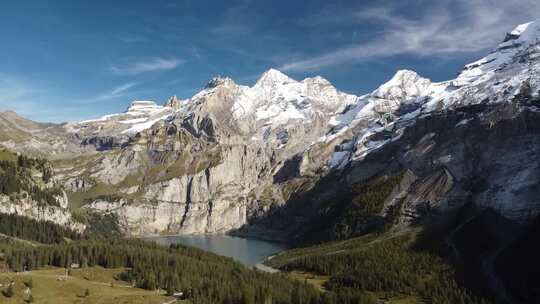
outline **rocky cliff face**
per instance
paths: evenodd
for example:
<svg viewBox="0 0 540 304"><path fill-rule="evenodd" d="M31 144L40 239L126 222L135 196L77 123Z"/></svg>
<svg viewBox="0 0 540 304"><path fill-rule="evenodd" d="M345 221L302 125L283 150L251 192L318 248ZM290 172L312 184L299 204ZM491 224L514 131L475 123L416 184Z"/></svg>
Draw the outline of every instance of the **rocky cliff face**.
<svg viewBox="0 0 540 304"><path fill-rule="evenodd" d="M25 216L39 220L50 221L69 227L77 231L84 231L85 225L74 220L70 211L68 198L65 191L59 186L59 182L55 178L52 168L49 162L43 159L30 158L18 155L9 151L4 150L0 150L0 213L13 214Z"/></svg>
<svg viewBox="0 0 540 304"><path fill-rule="evenodd" d="M60 125L39 126L37 131L24 130L24 134L59 154L55 167L73 204L100 211L116 213L127 234L226 232L247 226L257 228L259 223L287 232L293 231L306 215L289 212L288 203L301 197L308 208L316 208L317 202L336 195L339 189L398 172L407 172L401 185L388 199L385 210L398 205L400 212L399 223L405 225L434 210L444 211L470 202L494 208L510 218L525 222L540 211L536 198L539 192L538 126L540 83L540 24L536 22L517 27L489 56L466 66L456 79L435 84L412 71L401 70L389 81L370 94L359 97L337 91L328 80L318 77L297 81L273 69L265 72L253 87L238 85L230 78L215 78L200 92L188 100L170 99L163 107L147 101L135 101L125 113L109 115L96 120ZM3 145L23 151L27 147L10 138L1 140ZM35 134L55 134L53 143ZM5 123L12 128L22 129L12 120ZM57 151L70 152L68 156Z"/></svg>
<svg viewBox="0 0 540 304"><path fill-rule="evenodd" d="M294 235L313 214L300 212L298 205L306 209L316 209L344 191L382 176L394 175L400 172L407 172L403 181L388 198L380 217L392 210L399 210L399 224L404 225L418 221L429 215L456 209L469 202L484 208L490 207L506 217L519 222L527 222L539 215L540 207L537 200L540 182L539 136L540 94L540 23L535 22L519 26L509 38L486 57L467 66L456 79L440 83L433 83L411 71L399 71L390 81L371 93L360 98L356 104L343 113L330 120L331 130L321 140L329 144L338 142L327 164L331 169L326 179L314 183L308 192L298 195L294 202L263 223Z"/></svg>
<svg viewBox="0 0 540 304"><path fill-rule="evenodd" d="M0 195L0 213L15 214L31 218L42 221L50 221L70 228L81 233L85 230L85 225L74 220L67 206L67 197L62 196L58 198L62 205L60 206L53 206L41 205L36 201L28 197L14 199L4 195Z"/></svg>
<svg viewBox="0 0 540 304"><path fill-rule="evenodd" d="M540 22L534 22L517 27L510 37L486 57L467 66L456 79L441 83L432 83L417 76L414 72L404 71L398 72L392 80L367 97L367 106L358 106L349 117L347 112L337 119L346 122L337 126L337 134L352 128L354 145L348 151L348 169L353 180L365 179L376 173L362 168L369 168L377 157L376 162L410 170L422 180L420 189L412 188L412 198L406 200L405 208L415 208L419 202L451 207L470 199L479 205L492 207L511 219L525 221L538 214L540 209L535 198L539 183L538 135L539 129L538 119L540 102ZM382 104L388 107L380 119L375 117L382 112L374 107ZM373 122L365 124L366 116ZM372 103L375 110L368 108Z"/></svg>
<svg viewBox="0 0 540 304"><path fill-rule="evenodd" d="M289 158L299 158L306 148L326 133L329 119L356 101L357 97L337 91L328 81L319 77L296 81L275 70L268 70L253 87L240 86L228 78L215 78L202 91L185 102L172 97L163 108L147 102L135 102L125 114L110 115L101 119L68 125L65 130L81 140L81 146L93 146L98 152L90 153L67 160L58 160L57 172L72 196L78 198L85 208L116 213L127 234L182 233L214 233L231 231L247 224L251 218L256 218L287 201L287 195L274 180L286 171Z"/></svg>

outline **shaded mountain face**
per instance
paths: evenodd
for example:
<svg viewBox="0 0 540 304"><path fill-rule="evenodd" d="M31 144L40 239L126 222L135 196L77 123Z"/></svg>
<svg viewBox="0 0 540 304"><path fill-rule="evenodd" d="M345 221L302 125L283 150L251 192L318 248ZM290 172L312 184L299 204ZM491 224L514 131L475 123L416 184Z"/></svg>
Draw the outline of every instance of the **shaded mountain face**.
<svg viewBox="0 0 540 304"><path fill-rule="evenodd" d="M540 116L540 21L516 27L495 50L483 58L466 66L456 79L435 83L411 71L398 71L392 79L368 95L356 96L337 91L328 80L318 77L297 81L274 69L265 72L253 87L238 85L230 78L215 78L199 93L186 101L172 97L163 107L148 101L136 101L123 113L108 115L99 119L61 125L42 125L16 119L2 119L3 124L21 134L22 141L1 135L2 145L20 152L44 152L56 155L55 168L74 205L116 215L127 234L176 233L208 233L225 232L248 227L247 233L268 233L268 237L289 238L301 232L301 226L317 218L325 220L320 208L343 193L353 193L362 185L390 176L401 176L401 180L373 212L383 219L391 209L396 225L408 225L432 213L455 209L468 202L495 209L508 218L525 222L539 213L540 206L538 202L540 170L538 161Z"/></svg>
<svg viewBox="0 0 540 304"><path fill-rule="evenodd" d="M538 215L540 208L537 199L539 188L539 113L540 99L539 72L540 28L537 21L519 27L512 32L512 38L504 42L486 57L465 67L456 79L435 84L411 71L400 71L388 82L370 94L359 97L357 102L341 114L331 118L328 133L320 139L320 147L334 146L334 151L326 162L330 172L320 179L303 178L310 191L297 191L287 205L268 219L261 220L261 227L275 227L277 233L289 232L288 238L304 240L316 235L325 235L330 238L349 237L363 230L355 231L365 219L351 221L343 214L344 202L354 202L356 190L382 177L392 177L403 173L403 180L372 214L371 220L383 219L390 213L399 212L398 226L420 222L424 218L456 209L469 202L484 208L491 207L509 219L526 223ZM333 226L314 232L310 228L322 222L335 222ZM315 155L317 147L312 146L306 155ZM291 181L299 182L298 174L291 174Z"/></svg>

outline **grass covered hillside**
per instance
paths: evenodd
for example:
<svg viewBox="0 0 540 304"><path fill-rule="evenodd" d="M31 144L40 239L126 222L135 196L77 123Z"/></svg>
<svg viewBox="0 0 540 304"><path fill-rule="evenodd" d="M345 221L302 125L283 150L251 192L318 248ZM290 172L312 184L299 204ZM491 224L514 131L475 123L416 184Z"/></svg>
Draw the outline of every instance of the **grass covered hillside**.
<svg viewBox="0 0 540 304"><path fill-rule="evenodd" d="M174 298L165 295L165 291L153 291L137 288L117 279L118 273L122 272L122 269L106 269L99 267L94 267L77 270L72 270L70 276L64 277L65 269L58 268L33 271L23 274L9 273L0 273L0 282L4 292L0 296L0 302L7 304L31 303L68 304L76 303L85 304L155 304L170 303ZM7 290L12 283L12 295L8 297Z"/></svg>

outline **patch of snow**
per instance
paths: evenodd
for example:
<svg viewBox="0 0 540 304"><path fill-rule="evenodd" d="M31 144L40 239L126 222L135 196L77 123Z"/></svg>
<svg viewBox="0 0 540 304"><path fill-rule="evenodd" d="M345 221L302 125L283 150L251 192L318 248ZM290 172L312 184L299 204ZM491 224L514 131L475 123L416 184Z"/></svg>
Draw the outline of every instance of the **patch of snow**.
<svg viewBox="0 0 540 304"><path fill-rule="evenodd" d="M129 129L122 131L122 134L133 134L138 133L150 128L156 123L163 120L167 119L170 115L169 114L143 123L139 123L132 126Z"/></svg>
<svg viewBox="0 0 540 304"><path fill-rule="evenodd" d="M390 100L399 100L399 102L404 102L408 100L416 98L425 94L427 88L431 85L431 81L428 79L420 77L416 72L408 70L399 70L391 80L382 85L373 92L371 96L378 98Z"/></svg>
<svg viewBox="0 0 540 304"><path fill-rule="evenodd" d="M464 119L459 122L454 126L458 127L459 126L468 124L469 122L473 120L473 118L468 118L470 119Z"/></svg>
<svg viewBox="0 0 540 304"><path fill-rule="evenodd" d="M525 32L530 25L534 23L535 22L530 22L522 24L521 24L516 27L510 34L513 35L518 36Z"/></svg>
<svg viewBox="0 0 540 304"><path fill-rule="evenodd" d="M302 81L297 81L274 69L270 69L263 74L253 87L240 86L240 93L232 108L233 114L238 120L248 116L252 116L257 120L275 126L285 123L291 120L305 119L309 120L318 114L325 115L334 114L342 111L346 106L356 102L357 97L353 95L343 93L336 90L329 81L321 77L306 78Z"/></svg>
<svg viewBox="0 0 540 304"><path fill-rule="evenodd" d="M132 119L121 121L119 121L120 123L125 124L135 124L145 122L149 119L147 118L135 118L137 119Z"/></svg>

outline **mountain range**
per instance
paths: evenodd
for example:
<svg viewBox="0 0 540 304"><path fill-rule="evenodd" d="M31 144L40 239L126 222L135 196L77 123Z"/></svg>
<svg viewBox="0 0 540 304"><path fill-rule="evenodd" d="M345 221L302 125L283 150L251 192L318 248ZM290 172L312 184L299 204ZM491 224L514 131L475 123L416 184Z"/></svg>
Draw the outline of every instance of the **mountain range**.
<svg viewBox="0 0 540 304"><path fill-rule="evenodd" d="M463 67L457 78L441 82L433 82L409 70L400 70L387 82L369 94L357 96L339 91L327 80L319 76L298 81L274 69L267 70L252 87L237 84L230 78L215 77L198 93L185 101L172 97L162 106L150 101L133 101L124 113L106 115L98 119L60 124L35 123L10 112L0 113L0 145L11 151L48 158L55 170L52 185L61 188L68 204L38 207L47 209L36 212L33 203L25 204L3 197L3 211L80 226L71 216L72 210L86 210L115 215L125 235L226 233L231 232L285 240L306 235L313 222L325 216L321 209L344 193L351 193L360 186L384 179L399 177L394 188L374 215L384 218L391 211L397 213L394 225L406 226L436 214L444 214L470 203L495 210L504 217L520 223L528 223L540 213L540 161L540 20L517 26L488 56ZM361 233L365 225L351 225L349 234Z"/></svg>

